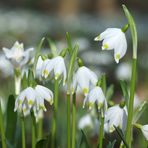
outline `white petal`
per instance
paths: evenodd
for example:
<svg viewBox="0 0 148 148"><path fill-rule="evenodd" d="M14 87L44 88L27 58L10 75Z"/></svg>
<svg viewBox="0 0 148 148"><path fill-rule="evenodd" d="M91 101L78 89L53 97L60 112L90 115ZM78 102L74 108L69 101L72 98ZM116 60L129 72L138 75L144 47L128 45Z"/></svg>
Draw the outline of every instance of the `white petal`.
<svg viewBox="0 0 148 148"><path fill-rule="evenodd" d="M141 129L143 134L147 141L148 141L148 125L144 125L144 127L143 125Z"/></svg>
<svg viewBox="0 0 148 148"><path fill-rule="evenodd" d="M30 109L33 105L35 100L35 90L33 88L29 87L25 90L26 96L26 97L28 104L28 105Z"/></svg>
<svg viewBox="0 0 148 148"><path fill-rule="evenodd" d="M49 102L50 102L51 105L53 102L53 95L52 91L45 87L40 85L37 85L35 88L36 93L41 97Z"/></svg>

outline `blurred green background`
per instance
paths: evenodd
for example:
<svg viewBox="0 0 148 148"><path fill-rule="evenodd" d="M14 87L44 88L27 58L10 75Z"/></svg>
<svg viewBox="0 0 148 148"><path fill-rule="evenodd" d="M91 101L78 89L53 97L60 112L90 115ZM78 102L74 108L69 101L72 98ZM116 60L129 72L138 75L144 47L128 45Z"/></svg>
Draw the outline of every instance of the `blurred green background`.
<svg viewBox="0 0 148 148"><path fill-rule="evenodd" d="M97 43L93 41L94 37L109 27L114 27L121 28L127 21L122 10L122 4L126 5L132 13L136 21L138 33L138 74L136 92L137 95L140 100L147 100L148 96L148 55L148 28L147 30L148 22L148 1L144 0L143 1L135 0L64 0L0 0L0 49L3 47L11 47L16 40L23 42L26 48L29 47L36 46L42 37L49 37L56 42L55 43L58 50L60 50L67 46L65 36L66 32L70 33L74 45L76 42L80 45L79 56L85 61L83 62L99 75L106 72L108 86L111 84L115 84L114 89L115 90L113 99L118 102L122 95L118 80L123 79L130 80L131 58L132 50L130 33L127 31L128 52L118 65L114 61L112 52L101 51L101 47ZM5 112L5 106L7 103L7 99L9 95L14 93L13 86L13 71L10 63L5 60L2 50L0 50L0 82L1 87L0 92L0 96L3 101L3 109ZM66 128L65 130L66 119L65 115L66 111L65 107L66 103L65 99L63 97L64 91L61 88L61 94L59 98L59 110L61 110L59 116L59 142L61 147L64 147L66 140ZM135 148L143 148L147 145L141 134L138 138L137 133L140 134L140 131L135 130L134 145ZM77 116L78 122L81 117L87 113L87 109L82 109L82 104L83 100L81 96L77 96L77 109L78 113ZM50 123L48 121L49 113L52 117L52 110L50 110L45 114L44 127L45 134ZM148 118L146 113L148 109L147 109L139 122L146 125L148 122ZM49 52L49 48L46 42L42 50L45 54ZM95 138L93 137L90 141L95 143ZM27 142L29 146L29 136ZM52 84L49 85L50 89ZM77 133L80 133L79 129Z"/></svg>

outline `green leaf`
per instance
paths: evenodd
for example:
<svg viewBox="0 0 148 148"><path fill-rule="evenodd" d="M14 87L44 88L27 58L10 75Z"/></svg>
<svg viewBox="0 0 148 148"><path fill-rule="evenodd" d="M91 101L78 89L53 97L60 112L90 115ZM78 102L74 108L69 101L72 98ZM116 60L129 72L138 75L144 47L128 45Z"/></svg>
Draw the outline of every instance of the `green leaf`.
<svg viewBox="0 0 148 148"><path fill-rule="evenodd" d="M106 97L106 76L107 75L103 74L101 80L102 80L101 83L101 87Z"/></svg>
<svg viewBox="0 0 148 148"><path fill-rule="evenodd" d="M23 89L27 88L28 84L27 78L27 74L25 72L21 81L21 88Z"/></svg>
<svg viewBox="0 0 148 148"><path fill-rule="evenodd" d="M73 49L71 40L70 35L67 31L66 34L66 39L67 41L69 54L72 55Z"/></svg>
<svg viewBox="0 0 148 148"><path fill-rule="evenodd" d="M114 126L115 129L118 135L121 140L121 142L122 140L126 148L129 148L128 144L126 142L125 137L122 131L119 127Z"/></svg>
<svg viewBox="0 0 148 148"><path fill-rule="evenodd" d="M59 55L63 57L65 57L68 49L66 48L64 48L60 53Z"/></svg>
<svg viewBox="0 0 148 148"><path fill-rule="evenodd" d="M108 143L107 148L114 148L116 142L116 138L113 142L109 142L109 145Z"/></svg>
<svg viewBox="0 0 148 148"><path fill-rule="evenodd" d="M136 59L137 59L137 34L136 25L134 20L131 14L125 5L121 5L123 6L123 9L127 19L130 26L130 28L133 44L133 58Z"/></svg>
<svg viewBox="0 0 148 148"><path fill-rule="evenodd" d="M136 110L134 113L133 119L133 123L136 123L139 119L147 107L148 104L147 101L144 101Z"/></svg>
<svg viewBox="0 0 148 148"><path fill-rule="evenodd" d="M52 54L54 57L58 56L57 49L55 44L52 40L48 38L49 39L47 39L51 50Z"/></svg>
<svg viewBox="0 0 148 148"><path fill-rule="evenodd" d="M7 112L6 125L7 123L6 128L6 137L10 144L11 143L13 145L15 141L16 123L17 125L17 114L18 113L14 112L15 103L15 99L13 95L10 95L8 99L7 108Z"/></svg>
<svg viewBox="0 0 148 148"><path fill-rule="evenodd" d="M34 87L36 83L35 80L33 72L30 68L28 74L28 86L33 87Z"/></svg>
<svg viewBox="0 0 148 148"><path fill-rule="evenodd" d="M125 99L126 105L128 107L129 98L128 87L126 83L126 82L121 80L120 83L120 84L122 91L124 99Z"/></svg>
<svg viewBox="0 0 148 148"><path fill-rule="evenodd" d="M114 93L114 85L112 85L114 84L110 85L106 92L106 98L107 100L111 100L112 97Z"/></svg>
<svg viewBox="0 0 148 148"><path fill-rule="evenodd" d="M81 129L81 133L82 135L80 141L79 148L83 148L82 147L83 142L85 144L85 148L90 148L87 138L87 137L84 131Z"/></svg>
<svg viewBox="0 0 148 148"><path fill-rule="evenodd" d="M40 50L42 46L45 39L46 38L42 38L38 45L37 45L35 53L34 66L34 76L35 74L36 66L38 59L38 58L40 54Z"/></svg>
<svg viewBox="0 0 148 148"><path fill-rule="evenodd" d="M67 86L68 88L67 93L70 93L70 87L72 80L74 70L74 66L77 56L79 46L76 44L73 51L69 64L68 68L68 72L67 77L68 75L67 82Z"/></svg>
<svg viewBox="0 0 148 148"><path fill-rule="evenodd" d="M47 147L48 139L44 139L46 138L42 139L38 141L37 140L36 147L37 148L46 148Z"/></svg>

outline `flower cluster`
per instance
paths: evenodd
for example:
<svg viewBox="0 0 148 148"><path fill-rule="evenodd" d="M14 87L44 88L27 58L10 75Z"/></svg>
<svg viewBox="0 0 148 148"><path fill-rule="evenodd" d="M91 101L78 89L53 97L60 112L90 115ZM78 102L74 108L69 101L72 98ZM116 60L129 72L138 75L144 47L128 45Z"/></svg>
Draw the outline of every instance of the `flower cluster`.
<svg viewBox="0 0 148 148"><path fill-rule="evenodd" d="M53 95L52 91L45 87L40 85L36 85L35 88L29 87L28 87L20 93L18 97L16 99L14 111L17 111L21 113L25 116L26 116L31 113L29 112L32 111L33 111L36 118L38 115L38 114L41 110L46 111L46 106L45 108L44 102L45 100L49 102L51 106L53 103Z"/></svg>

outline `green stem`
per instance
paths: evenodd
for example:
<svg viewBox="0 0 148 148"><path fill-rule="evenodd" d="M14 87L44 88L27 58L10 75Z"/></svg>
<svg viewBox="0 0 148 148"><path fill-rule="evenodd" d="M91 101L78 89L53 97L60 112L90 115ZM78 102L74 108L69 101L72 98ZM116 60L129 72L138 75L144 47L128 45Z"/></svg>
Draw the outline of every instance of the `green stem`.
<svg viewBox="0 0 148 148"><path fill-rule="evenodd" d="M43 119L41 119L43 118L39 119L38 124L38 138L39 140L42 139L42 131L43 123Z"/></svg>
<svg viewBox="0 0 148 148"><path fill-rule="evenodd" d="M76 132L76 93L74 93L73 96L72 109L72 148L75 148Z"/></svg>
<svg viewBox="0 0 148 148"><path fill-rule="evenodd" d="M15 94L18 95L19 95L21 88L21 70L19 68L14 70L15 76L14 74L15 87Z"/></svg>
<svg viewBox="0 0 148 148"><path fill-rule="evenodd" d="M22 133L22 148L25 148L25 128L24 117L22 115L21 119L21 123Z"/></svg>
<svg viewBox="0 0 148 148"><path fill-rule="evenodd" d="M36 123L34 115L35 114L31 111L32 125L32 148L35 148L36 146Z"/></svg>
<svg viewBox="0 0 148 148"><path fill-rule="evenodd" d="M67 148L68 148L72 147L70 145L70 94L67 94Z"/></svg>
<svg viewBox="0 0 148 148"><path fill-rule="evenodd" d="M128 115L127 124L126 131L125 135L127 144L128 144L129 148L131 148L132 134L132 124L133 114L133 110L134 98L135 92L136 76L136 66L137 60L135 59L133 59L132 64L132 75L130 89L130 98L128 108Z"/></svg>
<svg viewBox="0 0 148 148"><path fill-rule="evenodd" d="M2 144L2 148L6 148L6 140L4 127L3 118L1 106L1 100L0 103L0 128L1 132Z"/></svg>
<svg viewBox="0 0 148 148"><path fill-rule="evenodd" d="M59 80L55 80L54 87L54 111L53 115L52 130L52 134L51 147L54 148L55 146L56 137L56 133L57 129L56 131L57 127L57 116L58 102L58 98L59 84Z"/></svg>
<svg viewBox="0 0 148 148"><path fill-rule="evenodd" d="M100 123L99 132L98 139L99 137L98 142L98 147L101 148L102 148L103 142L104 128L104 110L102 107L100 114ZM105 73L102 77L101 83L101 87L103 91L105 96L107 95L105 95L106 93L106 78Z"/></svg>
<svg viewBox="0 0 148 148"><path fill-rule="evenodd" d="M102 148L103 143L103 139L104 129L104 116L101 116L100 118L100 122L99 135L99 141L98 139L99 144L98 147L101 148Z"/></svg>

